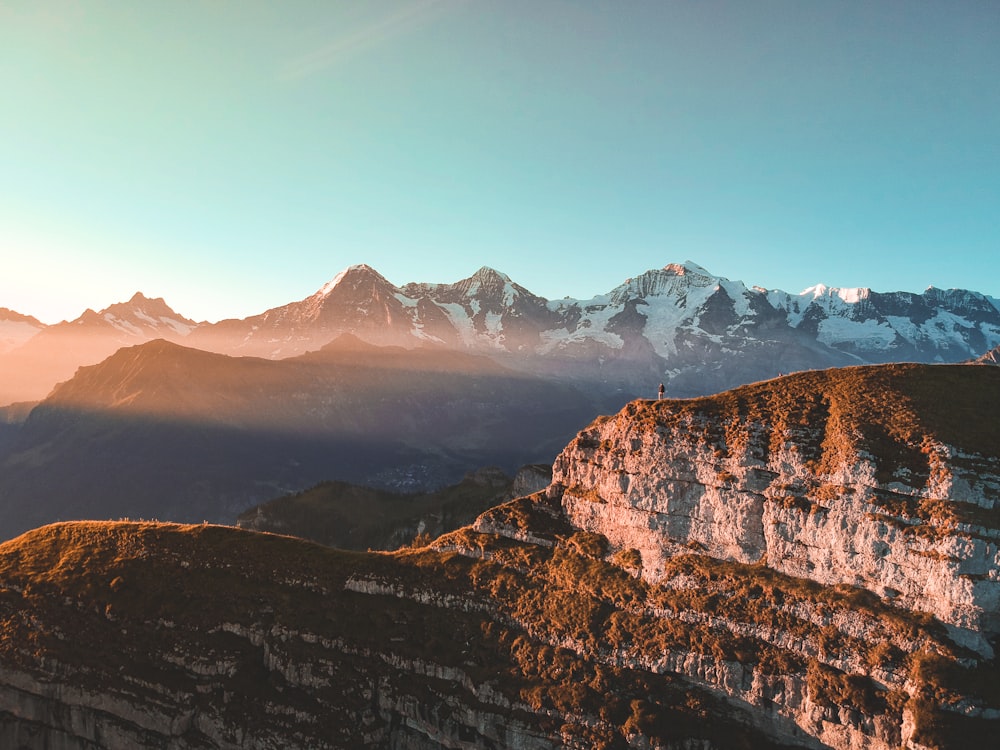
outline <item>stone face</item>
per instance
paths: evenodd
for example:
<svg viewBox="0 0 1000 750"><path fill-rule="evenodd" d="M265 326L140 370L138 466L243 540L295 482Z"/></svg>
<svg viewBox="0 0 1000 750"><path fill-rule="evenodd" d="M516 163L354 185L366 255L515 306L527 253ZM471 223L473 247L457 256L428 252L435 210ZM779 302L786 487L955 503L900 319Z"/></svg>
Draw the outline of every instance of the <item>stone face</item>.
<svg viewBox="0 0 1000 750"><path fill-rule="evenodd" d="M713 416L717 401L674 402L683 413L678 418L671 403L637 402L610 419L599 420L581 433L556 460L552 493L559 493L567 517L576 526L605 535L614 546L642 551L644 574L655 581L665 561L679 552L694 550L718 558L746 563L763 562L780 572L830 585L860 586L903 607L930 613L959 630L967 645L989 652L985 637L997 634L1000 596L1000 529L986 521L962 521L960 514L979 509L994 520L1000 494L1000 459L995 455L970 455L930 434L919 435L919 445L891 445L895 452L918 448L928 467L921 481L879 478L880 462L867 445L831 418L806 423L796 432L780 424L780 416L770 415L763 421L733 413ZM939 516L920 517L920 507L938 508ZM850 409L850 394L831 409ZM752 402L755 387L737 390Z"/></svg>

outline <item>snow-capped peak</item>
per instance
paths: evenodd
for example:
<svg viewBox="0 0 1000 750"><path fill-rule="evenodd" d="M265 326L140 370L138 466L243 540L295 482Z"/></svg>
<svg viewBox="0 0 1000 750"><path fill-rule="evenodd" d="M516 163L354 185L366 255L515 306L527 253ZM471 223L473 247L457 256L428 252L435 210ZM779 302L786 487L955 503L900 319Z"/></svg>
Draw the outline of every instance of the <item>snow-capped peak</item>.
<svg viewBox="0 0 1000 750"><path fill-rule="evenodd" d="M499 281L505 283L511 283L510 277L505 274L494 269L488 266L482 266L473 274L471 278L482 283L494 282Z"/></svg>
<svg viewBox="0 0 1000 750"><path fill-rule="evenodd" d="M186 335L196 324L180 315L170 308L163 298L149 298L137 291L127 302L113 304L96 314L89 310L77 321L100 319L115 328L129 335L144 336L143 331L159 331L179 335Z"/></svg>
<svg viewBox="0 0 1000 750"><path fill-rule="evenodd" d="M836 297L848 304L856 304L870 297L871 289L862 287L848 288L843 288L829 287L823 284L818 284L804 290L799 296L805 298L811 298L815 300L822 298L832 298Z"/></svg>
<svg viewBox="0 0 1000 750"><path fill-rule="evenodd" d="M513 304L514 300L527 292L514 283L507 275L484 265L471 276L458 282L453 286L464 298L484 301L487 300L507 306Z"/></svg>
<svg viewBox="0 0 1000 750"><path fill-rule="evenodd" d="M320 289L317 295L321 297L326 297L339 285L343 282L346 277L359 275L366 276L372 275L381 278L380 274L367 264L355 264L346 268L340 272Z"/></svg>
<svg viewBox="0 0 1000 750"><path fill-rule="evenodd" d="M687 261L683 264L669 264L663 268L647 271L639 276L627 279L624 283L612 290L609 296L613 304L622 304L626 299L681 295L684 290L692 288L717 287L722 280L691 261Z"/></svg>
<svg viewBox="0 0 1000 750"><path fill-rule="evenodd" d="M704 268L690 260L686 260L683 264L672 263L665 266L662 270L674 275L681 276L692 274L698 275L710 278L715 278L711 273Z"/></svg>

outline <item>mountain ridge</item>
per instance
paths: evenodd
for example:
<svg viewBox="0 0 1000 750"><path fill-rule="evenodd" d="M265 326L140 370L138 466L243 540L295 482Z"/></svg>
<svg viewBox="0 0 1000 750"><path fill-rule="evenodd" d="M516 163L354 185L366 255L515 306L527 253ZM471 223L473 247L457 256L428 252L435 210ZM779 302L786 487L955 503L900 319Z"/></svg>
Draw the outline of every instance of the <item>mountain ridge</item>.
<svg viewBox="0 0 1000 750"><path fill-rule="evenodd" d="M161 338L177 341L186 337L198 324L174 312L162 298L151 299L138 292L126 302L112 304L98 312L88 309L74 320L43 327L17 346L0 353L0 404L41 400L59 382L69 379L79 367L96 364L123 347Z"/></svg>
<svg viewBox="0 0 1000 750"><path fill-rule="evenodd" d="M159 337L183 341L189 346L226 354L285 358L318 349L345 332L376 344L408 347L439 346L487 354L516 369L567 379L609 398L622 393L626 399L648 394L660 381L669 381L672 395L697 396L790 371L845 365L897 361L945 362L972 359L1000 344L1000 301L967 289L880 293L865 287L845 289L816 285L797 295L735 282L688 261L646 271L591 299L545 300L512 281L507 275L485 266L455 283L411 282L398 287L365 263L347 267L306 298L244 318L197 324L177 315L162 301L137 296L96 313L88 310L75 321L42 328L25 340L15 339L0 356L0 402L39 400L56 381L68 378L75 366L95 363L119 346ZM53 332L74 330L104 327L106 340L96 355L67 336L54 342ZM46 358L55 363L43 377L18 375L28 370L36 374ZM31 332L21 326L18 337Z"/></svg>

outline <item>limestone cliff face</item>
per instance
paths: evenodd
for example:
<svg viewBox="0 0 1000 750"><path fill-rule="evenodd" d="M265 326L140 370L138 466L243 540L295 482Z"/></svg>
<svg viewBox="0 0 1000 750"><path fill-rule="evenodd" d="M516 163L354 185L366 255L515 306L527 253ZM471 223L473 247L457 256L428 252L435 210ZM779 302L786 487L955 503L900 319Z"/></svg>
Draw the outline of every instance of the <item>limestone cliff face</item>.
<svg viewBox="0 0 1000 750"><path fill-rule="evenodd" d="M887 368L862 368L810 373L739 389L717 398L672 402L634 402L613 418L601 419L582 432L556 460L552 493L560 496L565 513L573 525L605 535L615 547L640 550L644 575L654 581L662 577L664 563L678 553L694 551L718 558L746 563L762 562L776 571L826 584L863 587L900 607L930 613L954 628L954 635L977 651L990 653L987 638L1000 630L1000 465L993 434L976 442L991 404L955 394L955 390L985 394L1000 381L990 369L977 367L899 367L893 380L886 379ZM928 377L940 386L934 412L953 402L952 414L929 414L906 388L928 388Z"/></svg>

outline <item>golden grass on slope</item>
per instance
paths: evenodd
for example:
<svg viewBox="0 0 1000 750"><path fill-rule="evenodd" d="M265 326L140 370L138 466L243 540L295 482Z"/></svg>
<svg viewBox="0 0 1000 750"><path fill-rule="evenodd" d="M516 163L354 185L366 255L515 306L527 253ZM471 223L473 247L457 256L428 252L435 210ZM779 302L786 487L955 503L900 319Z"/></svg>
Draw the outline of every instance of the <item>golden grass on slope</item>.
<svg viewBox="0 0 1000 750"><path fill-rule="evenodd" d="M720 749L766 745L739 710L678 679L608 665L557 642L568 631L598 649L607 596L625 603L636 580L591 556L600 540L583 535L556 551L524 544L525 555L511 555L523 568L428 550L384 554L344 553L293 539L211 526L78 523L46 527L0 546L0 576L8 589L0 599L0 660L5 666L44 673L46 680L69 681L91 692L127 691L130 701L149 700L158 711L220 713L249 737L261 736L284 715L321 717L323 738L341 737L339 746L358 746L359 717L373 705L369 686L385 681L435 712L460 704L480 705L463 684L406 670L408 658L448 666L514 701L505 719L527 721L548 732L573 734L588 748L626 748L636 733L663 738L682 736L709 739ZM288 662L329 672L329 686L306 689L288 684L282 671L267 665ZM351 576L383 582L401 591L441 597L426 604L405 596L354 593L343 586ZM236 634L239 628L252 629L266 646ZM308 726L294 719L288 731L300 733ZM539 584L551 573L557 576L549 587ZM595 588L574 594L584 584Z"/></svg>
<svg viewBox="0 0 1000 750"><path fill-rule="evenodd" d="M611 557L603 536L572 530L542 493L510 502L490 513L496 523L551 543L552 547L462 528L426 548L389 554L347 553L294 539L205 525L109 523L57 524L0 545L0 661L36 670L51 662L86 663L91 689L114 683L123 672L144 683L168 684L182 697L223 685L233 722L247 722L267 702L295 700L296 711L342 715L336 730L350 737L354 713L365 700L347 687L376 673L434 704L475 700L462 685L414 678L387 666L404 659L424 659L459 669L478 685L489 683L537 722L561 713L573 717L565 730L590 747L623 748L651 737L650 744L686 736L711 740L723 748L767 745L723 702L679 677L651 669L672 652L719 665L737 663L764 676L797 675L817 705L858 711L901 724L904 706L915 714L919 737L930 747L951 748L956 738L991 737L976 720L942 711L969 695L1000 708L996 662L979 661L949 641L943 627L931 617L894 608L871 593L845 586L829 587L779 574L761 565L742 565L689 554L670 561L662 586L654 586L633 575L642 558L625 550ZM266 648L303 664L334 664L322 641L348 644L333 667L332 693L289 692L255 647L219 627L222 622L251 627L270 640ZM203 679L157 657L164 652L231 665L226 675ZM838 616L877 623L877 638L862 640L836 625ZM362 594L344 589L350 577L386 585L386 594ZM267 635L287 632L315 634L311 640ZM908 677L913 696L900 689Z"/></svg>
<svg viewBox="0 0 1000 750"><path fill-rule="evenodd" d="M681 430L714 447L719 458L749 454L765 463L781 448L797 451L806 467L821 475L858 462L863 455L873 458L878 482L887 485L896 481L919 490L943 469L944 460L974 475L978 471L1000 473L1000 372L1000 368L977 365L939 365L892 364L804 372L742 387L714 396L687 400L639 401L629 404L619 417L630 425L652 430ZM900 515L946 523L964 522L1000 529L1000 511L990 511L964 503L930 501L896 509ZM944 458L937 452L945 446L965 455ZM888 494L883 499L890 504L894 501Z"/></svg>

